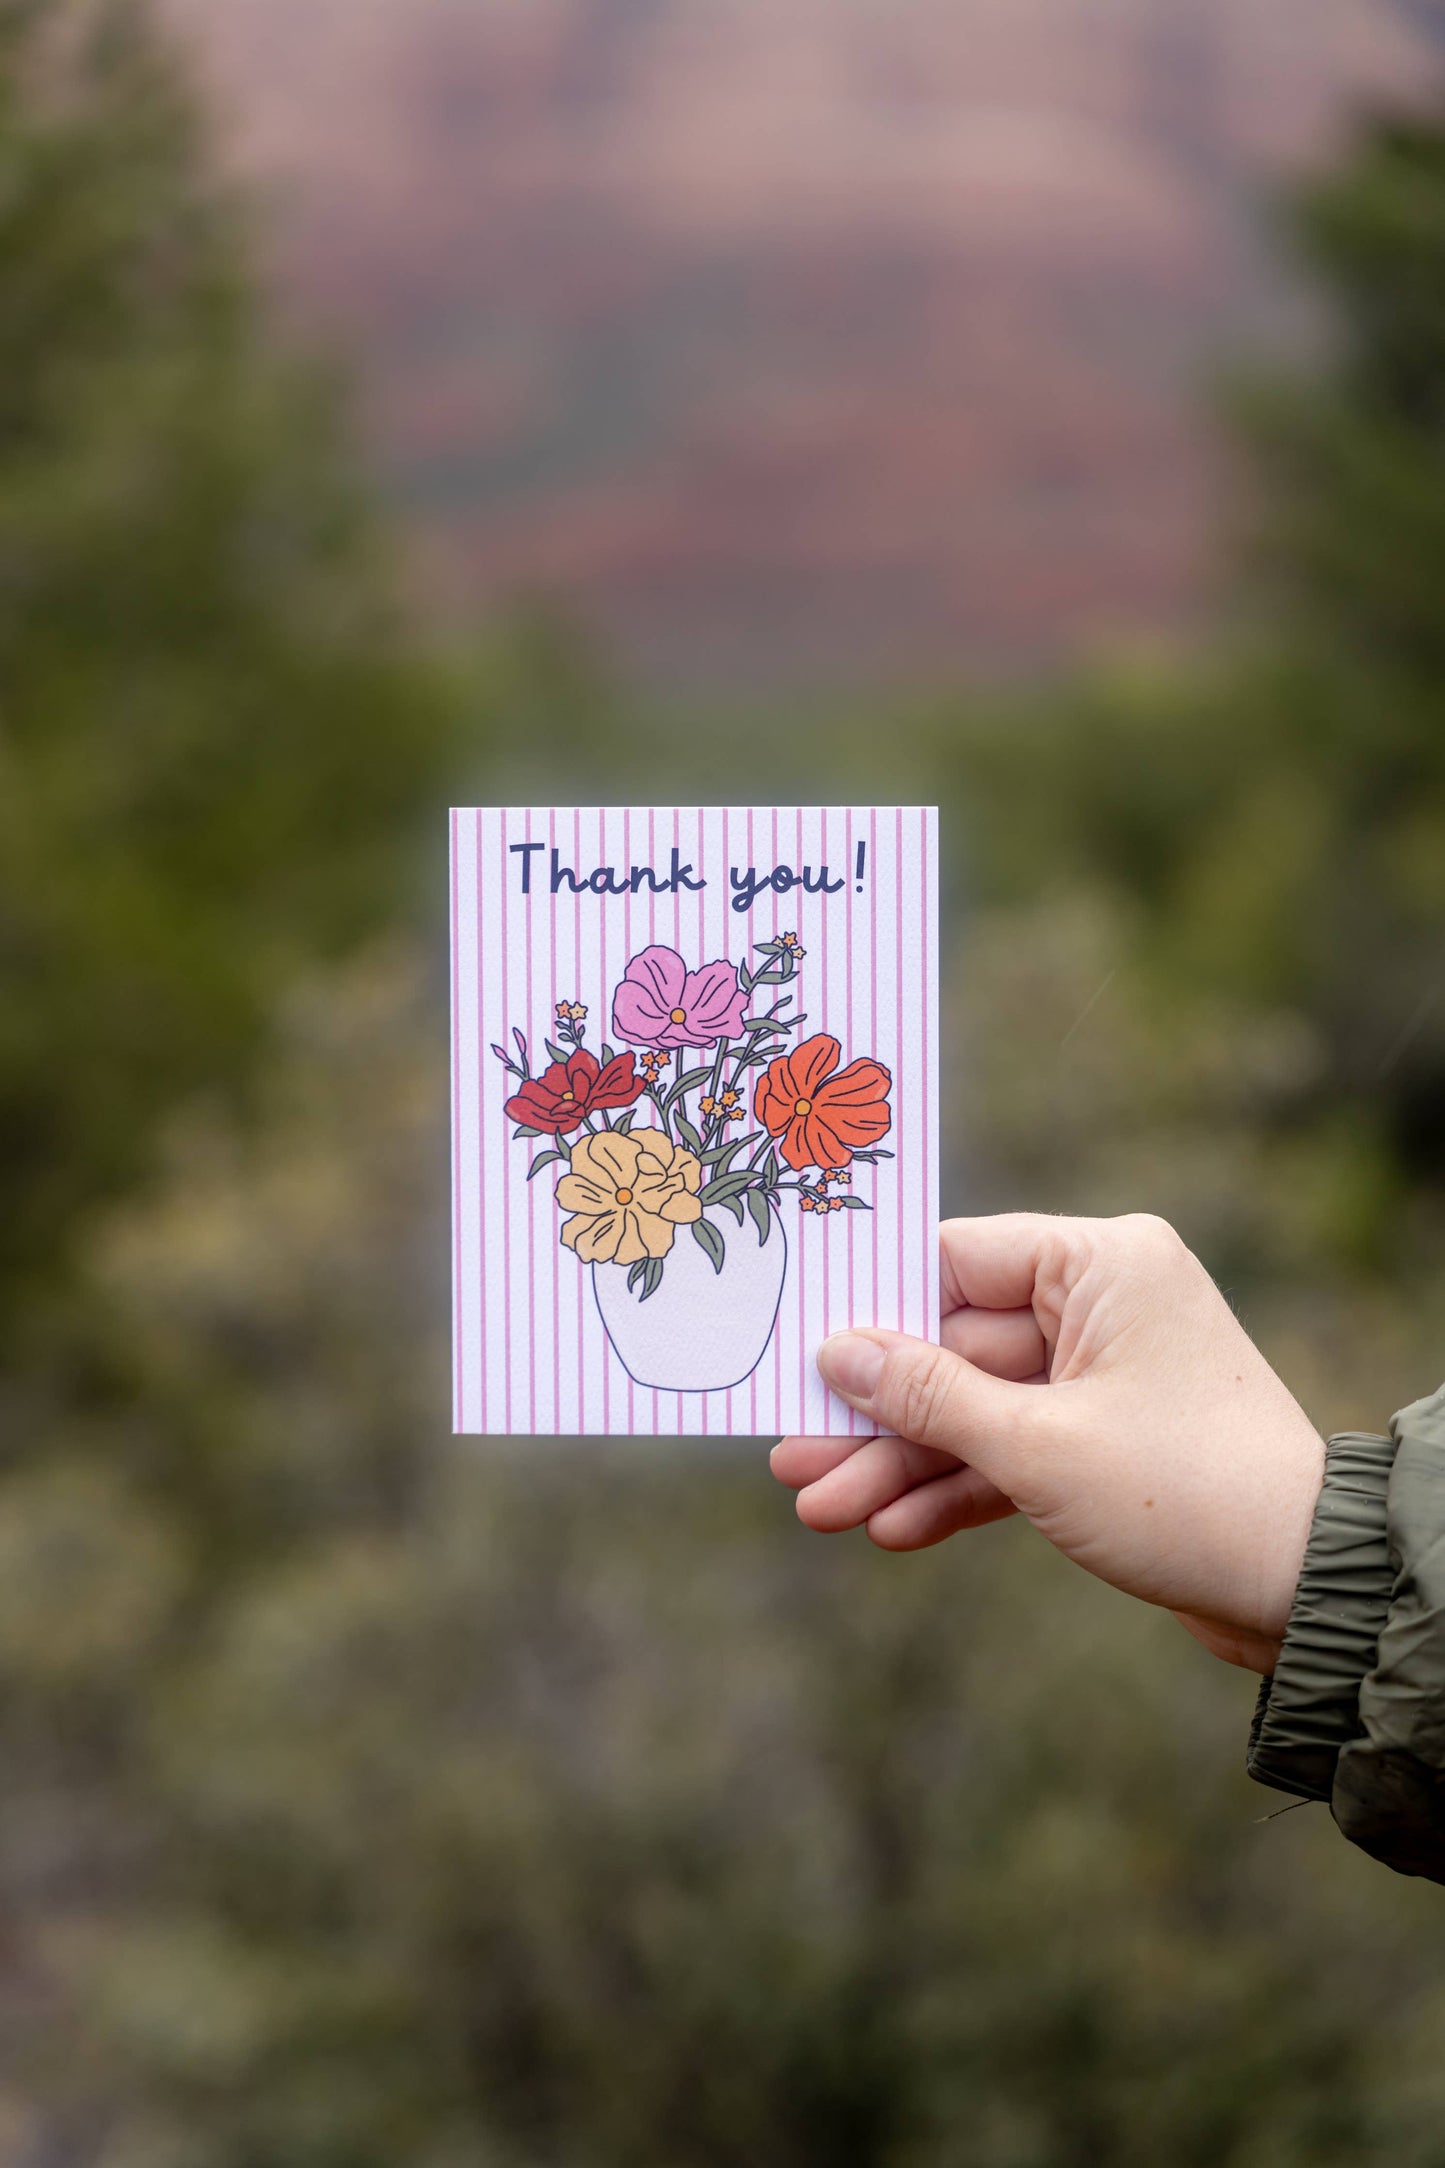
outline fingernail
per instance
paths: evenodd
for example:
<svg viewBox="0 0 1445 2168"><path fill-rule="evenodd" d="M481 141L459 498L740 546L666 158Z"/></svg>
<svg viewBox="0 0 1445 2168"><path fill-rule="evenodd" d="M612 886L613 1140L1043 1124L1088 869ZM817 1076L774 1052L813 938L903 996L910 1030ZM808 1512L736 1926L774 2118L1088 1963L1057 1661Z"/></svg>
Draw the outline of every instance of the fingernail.
<svg viewBox="0 0 1445 2168"><path fill-rule="evenodd" d="M847 1400L861 1405L868 1403L876 1389L886 1353L879 1344L856 1333L841 1333L822 1343L817 1357L818 1367L825 1383Z"/></svg>

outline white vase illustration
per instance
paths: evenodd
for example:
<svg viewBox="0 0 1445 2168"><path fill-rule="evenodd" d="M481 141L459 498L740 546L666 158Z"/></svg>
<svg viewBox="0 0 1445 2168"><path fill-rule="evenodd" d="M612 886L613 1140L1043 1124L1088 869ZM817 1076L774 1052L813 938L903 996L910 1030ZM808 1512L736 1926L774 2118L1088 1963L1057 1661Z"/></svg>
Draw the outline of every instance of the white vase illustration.
<svg viewBox="0 0 1445 2168"><path fill-rule="evenodd" d="M661 1283L645 1301L627 1287L628 1272L613 1263L592 1266L593 1286L601 1319L617 1356L636 1384L677 1393L717 1391L742 1383L758 1365L770 1341L778 1315L787 1262L787 1242L781 1221L775 1213L767 1241L760 1244L750 1219L740 1229L724 1214L718 1229L726 1244L720 1271L684 1226L666 1257Z"/></svg>

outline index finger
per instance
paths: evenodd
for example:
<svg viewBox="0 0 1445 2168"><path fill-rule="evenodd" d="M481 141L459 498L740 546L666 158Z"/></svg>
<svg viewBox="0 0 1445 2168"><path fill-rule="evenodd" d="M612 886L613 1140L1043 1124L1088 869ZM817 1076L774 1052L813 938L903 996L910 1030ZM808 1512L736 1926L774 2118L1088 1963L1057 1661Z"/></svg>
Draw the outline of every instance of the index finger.
<svg viewBox="0 0 1445 2168"><path fill-rule="evenodd" d="M1061 1267L1072 1245L1070 1221L1046 1214L1008 1213L946 1220L940 1227L941 1303L944 1310L965 1306L996 1310L1014 1310L1030 1308L1040 1271L1050 1274Z"/></svg>

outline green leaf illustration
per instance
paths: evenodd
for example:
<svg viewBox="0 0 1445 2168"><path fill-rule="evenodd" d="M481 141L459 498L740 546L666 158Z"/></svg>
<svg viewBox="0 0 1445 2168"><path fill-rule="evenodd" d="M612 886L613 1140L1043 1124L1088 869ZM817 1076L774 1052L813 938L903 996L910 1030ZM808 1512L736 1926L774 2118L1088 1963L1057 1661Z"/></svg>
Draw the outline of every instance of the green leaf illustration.
<svg viewBox="0 0 1445 2168"><path fill-rule="evenodd" d="M702 1149L702 1140L696 1128L680 1113L674 1117L678 1131L684 1142L695 1153L700 1153Z"/></svg>
<svg viewBox="0 0 1445 2168"><path fill-rule="evenodd" d="M705 1185L699 1193L701 1201L705 1204L725 1201L740 1194L751 1186L757 1177L745 1170L717 1175Z"/></svg>
<svg viewBox="0 0 1445 2168"><path fill-rule="evenodd" d="M639 1300L645 1302L662 1284L664 1266L662 1259L650 1258L643 1263L642 1290Z"/></svg>
<svg viewBox="0 0 1445 2168"><path fill-rule="evenodd" d="M567 1154L555 1149L551 1149L534 1157L528 1169L527 1178L530 1181L538 1171L549 1164L566 1160Z"/></svg>
<svg viewBox="0 0 1445 2168"><path fill-rule="evenodd" d="M748 1139L738 1138L729 1143L715 1146L701 1155L703 1165L713 1165L716 1172L720 1176L727 1172L734 1157L744 1149Z"/></svg>
<svg viewBox="0 0 1445 2168"><path fill-rule="evenodd" d="M773 1214L762 1191L757 1188L748 1190L746 1201L747 1209L758 1231L759 1246L766 1244L773 1225Z"/></svg>
<svg viewBox="0 0 1445 2168"><path fill-rule="evenodd" d="M692 1223L692 1232L695 1240L711 1260L715 1273L721 1272L725 1256L725 1243L721 1232L703 1217Z"/></svg>

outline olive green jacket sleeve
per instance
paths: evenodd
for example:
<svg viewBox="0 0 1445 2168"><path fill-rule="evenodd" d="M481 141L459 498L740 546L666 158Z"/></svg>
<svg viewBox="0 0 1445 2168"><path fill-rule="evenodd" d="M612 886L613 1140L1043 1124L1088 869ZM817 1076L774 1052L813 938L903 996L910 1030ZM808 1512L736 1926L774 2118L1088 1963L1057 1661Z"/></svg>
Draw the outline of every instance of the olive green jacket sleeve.
<svg viewBox="0 0 1445 2168"><path fill-rule="evenodd" d="M1329 1441L1322 1489L1279 1664L1261 1688L1246 1764L1257 1780L1303 1798L1326 1800L1345 1835L1395 1870L1445 1882L1445 1394L1445 1389L1397 1413L1386 1437L1349 1433Z"/></svg>

